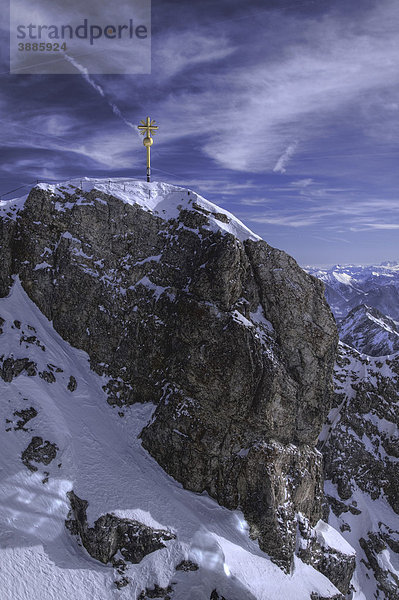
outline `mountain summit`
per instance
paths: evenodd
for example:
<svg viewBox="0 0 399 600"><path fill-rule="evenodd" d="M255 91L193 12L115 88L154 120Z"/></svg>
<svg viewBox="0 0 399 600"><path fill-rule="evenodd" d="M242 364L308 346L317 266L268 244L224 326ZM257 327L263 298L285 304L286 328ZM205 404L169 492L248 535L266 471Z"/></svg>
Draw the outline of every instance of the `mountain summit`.
<svg viewBox="0 0 399 600"><path fill-rule="evenodd" d="M27 566L33 552L29 576L40 586L38 571L49 569L59 588L57 598L77 597L83 597L82 564L88 575L94 598L109 598L116 585L123 597L211 600L343 598L349 592L355 564L355 551L326 521L322 457L315 444L334 404L332 376L338 340L335 324L320 281L304 272L291 257L261 240L232 215L190 190L162 183L145 183L132 180L82 180L35 186L26 198L1 204L0 361L1 388L6 401L2 408L7 437L2 498L7 541L18 548L18 560ZM8 576L5 589L15 592L16 581ZM5 559L13 574L12 554L6 550Z"/></svg>

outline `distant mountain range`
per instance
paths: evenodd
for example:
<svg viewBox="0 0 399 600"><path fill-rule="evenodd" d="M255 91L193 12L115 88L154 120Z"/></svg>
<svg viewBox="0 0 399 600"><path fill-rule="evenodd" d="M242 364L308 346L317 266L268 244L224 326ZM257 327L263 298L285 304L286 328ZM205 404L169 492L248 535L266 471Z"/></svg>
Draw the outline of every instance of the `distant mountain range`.
<svg viewBox="0 0 399 600"><path fill-rule="evenodd" d="M308 272L324 282L326 287L326 297L337 320L346 317L351 310L361 304L376 308L384 314L399 321L399 262L386 262L376 266L337 265L327 270L312 268L305 268Z"/></svg>
<svg viewBox="0 0 399 600"><path fill-rule="evenodd" d="M386 262L376 266L359 266L349 265L345 266L337 265L327 270L312 268L305 269L310 273L325 283L325 296L335 316L341 340L359 351L372 356L388 355L399 350L399 262Z"/></svg>

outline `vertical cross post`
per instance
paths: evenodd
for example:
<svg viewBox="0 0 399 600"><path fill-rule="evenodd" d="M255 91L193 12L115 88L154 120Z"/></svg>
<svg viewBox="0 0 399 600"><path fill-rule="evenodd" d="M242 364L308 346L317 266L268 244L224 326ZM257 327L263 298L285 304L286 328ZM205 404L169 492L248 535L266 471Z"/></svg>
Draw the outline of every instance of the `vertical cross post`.
<svg viewBox="0 0 399 600"><path fill-rule="evenodd" d="M151 182L151 163L150 152L153 141L152 137L158 129L158 125L155 125L155 120L151 120L147 115L146 121L142 120L138 126L140 133L145 136L143 140L143 144L146 148L147 152L147 182Z"/></svg>

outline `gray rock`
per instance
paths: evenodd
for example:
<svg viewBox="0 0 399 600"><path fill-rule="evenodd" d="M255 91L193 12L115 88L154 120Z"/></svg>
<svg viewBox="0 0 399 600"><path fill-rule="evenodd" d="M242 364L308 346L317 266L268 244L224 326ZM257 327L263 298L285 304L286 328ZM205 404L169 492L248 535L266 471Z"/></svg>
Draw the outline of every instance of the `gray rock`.
<svg viewBox="0 0 399 600"><path fill-rule="evenodd" d="M69 379L68 385L67 388L69 391L74 392L77 388L77 383L76 379L72 374Z"/></svg>
<svg viewBox="0 0 399 600"><path fill-rule="evenodd" d="M140 593L138 600L150 600L154 599L163 600L172 600L172 596L173 590L172 586L170 585L165 588L155 585L154 588L147 588Z"/></svg>
<svg viewBox="0 0 399 600"><path fill-rule="evenodd" d="M337 594L333 596L323 597L325 596L320 596L320 594L313 592L312 592L310 597L311 599L312 600L345 600L345 596L344 596L341 594Z"/></svg>
<svg viewBox="0 0 399 600"><path fill-rule="evenodd" d="M363 538L360 539L360 545L364 551L369 564L373 571L378 584L379 591L383 593L386 600L397 600L399 597L399 578L396 573L391 570L385 569L381 566L381 563L378 559L378 555L387 547L381 535L379 535L374 532L369 532L367 540Z"/></svg>
<svg viewBox="0 0 399 600"><path fill-rule="evenodd" d="M177 565L176 568L177 571L186 571L184 572L191 571L196 571L200 568L199 567L196 563L193 562L188 560L184 560Z"/></svg>
<svg viewBox="0 0 399 600"><path fill-rule="evenodd" d="M48 383L52 383L56 382L56 378L54 374L50 371L42 371L44 372L39 372L39 377L43 379Z"/></svg>
<svg viewBox="0 0 399 600"><path fill-rule="evenodd" d="M313 566L330 580L345 597L350 591L350 583L356 567L356 559L355 554L348 555L330 546L326 547L326 542L322 546L314 532L303 521L298 524L303 538L299 548L298 555L302 561Z"/></svg>
<svg viewBox="0 0 399 600"><path fill-rule="evenodd" d="M15 378L24 373L29 376L37 376L37 367L36 363L28 358L15 359L11 356L5 359L2 355L0 358L0 377L7 383L11 382Z"/></svg>
<svg viewBox="0 0 399 600"><path fill-rule="evenodd" d="M210 600L226 600L226 598L218 593L216 589L214 589L211 594L210 596Z"/></svg>
<svg viewBox="0 0 399 600"><path fill-rule="evenodd" d="M23 333L23 334L20 338L20 344L21 346L24 342L26 348L28 348L30 344L34 344L39 347L44 351L46 350L45 346L40 342L35 335L28 335L28 336Z"/></svg>
<svg viewBox="0 0 399 600"><path fill-rule="evenodd" d="M389 433L388 426L394 431L399 423L399 406L397 402L399 395L399 382L397 376L393 377L389 375L389 370L399 370L399 357L378 359L371 360L348 347L341 346L341 355L337 363L337 371L335 405L340 408L339 412L340 418L338 424L332 430L322 448L324 457L326 477L336 484L341 500L346 501L350 499L356 485L374 500L385 494L394 511L399 513L399 466L396 460L399 456L399 441L397 435ZM343 391L349 383L354 393L350 401ZM379 429L379 422L385 420L386 425ZM362 371L367 375L362 377Z"/></svg>
<svg viewBox="0 0 399 600"><path fill-rule="evenodd" d="M16 272L14 265L14 257L18 242L17 224L14 220L7 218L0 218L0 297L4 297L8 295L10 287L12 283L12 274Z"/></svg>
<svg viewBox="0 0 399 600"><path fill-rule="evenodd" d="M13 414L14 417L18 417L20 419L16 423L14 430L20 430L29 431L24 427L30 420L37 416L38 413L34 407L29 407L29 408L16 411Z"/></svg>
<svg viewBox="0 0 399 600"><path fill-rule="evenodd" d="M55 444L48 441L44 441L40 436L34 436L28 447L22 452L22 461L28 469L34 472L38 470L38 467L32 464L32 462L39 462L47 465L56 458L58 448Z"/></svg>
<svg viewBox="0 0 399 600"><path fill-rule="evenodd" d="M128 577L124 576L119 579L115 580L115 587L116 585L117 589L121 589L125 587L129 584L131 580Z"/></svg>
<svg viewBox="0 0 399 600"><path fill-rule="evenodd" d="M70 517L66 520L66 526L72 533L80 536L83 545L89 554L94 558L105 564L111 561L119 550L125 560L132 563L139 563L146 555L164 547L166 542L177 537L169 531L154 529L134 520L120 518L112 514L107 513L96 520L92 529L88 526L86 513L88 502L80 498L72 491L67 493L71 507Z"/></svg>

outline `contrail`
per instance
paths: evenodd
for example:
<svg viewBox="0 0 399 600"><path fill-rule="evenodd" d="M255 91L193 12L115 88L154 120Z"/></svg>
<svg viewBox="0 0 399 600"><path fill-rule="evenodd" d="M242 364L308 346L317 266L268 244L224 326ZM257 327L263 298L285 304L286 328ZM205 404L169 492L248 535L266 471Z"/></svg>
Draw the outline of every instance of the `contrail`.
<svg viewBox="0 0 399 600"><path fill-rule="evenodd" d="M105 92L103 88L92 79L89 74L88 69L79 63L73 58L65 53L65 57L79 72L82 76L93 89L102 97L103 97L115 115L119 118L129 127L133 129L137 134L140 138L140 134L136 126L132 122L125 118L118 107L112 101L108 99Z"/></svg>

